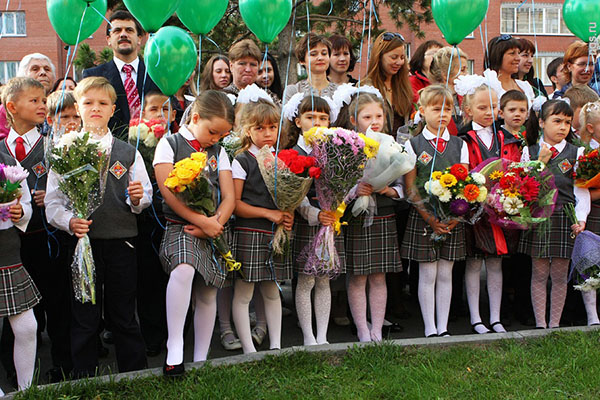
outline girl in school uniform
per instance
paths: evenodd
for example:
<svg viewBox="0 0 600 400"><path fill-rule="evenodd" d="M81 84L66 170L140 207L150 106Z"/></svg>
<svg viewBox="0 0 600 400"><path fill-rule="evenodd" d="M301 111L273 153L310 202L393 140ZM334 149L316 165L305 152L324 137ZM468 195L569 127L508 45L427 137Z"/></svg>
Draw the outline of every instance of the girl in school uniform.
<svg viewBox="0 0 600 400"><path fill-rule="evenodd" d="M411 209L408 223L401 249L402 257L419 262L419 273L418 296L425 327L425 337L450 336L447 327L452 291L452 268L455 261L462 260L466 258L464 229L463 224L455 220L442 222L428 210L418 205ZM468 165L469 159L467 144L459 138L448 133L447 126L452 116L453 98L452 93L442 85L432 85L420 91L419 110L426 124L422 132L409 140L406 144L406 151L413 154L417 160L415 168L405 176L405 185L413 201L420 201L416 185L418 181L422 182L429 179L431 172L441 170L458 163ZM439 248L430 238L433 232L439 235L449 235Z"/></svg>
<svg viewBox="0 0 600 400"><path fill-rule="evenodd" d="M13 356L19 390L23 390L29 387L33 378L36 354L37 330L37 324L33 309L41 300L41 295L22 263L20 253L20 239L18 231L25 232L32 215L31 197L26 179L21 184L21 198L16 204L9 207L9 217L15 226L0 231L0 317L7 317L15 336ZM18 165L17 161L4 153L0 152L0 163L9 166ZM0 396L5 395L0 388Z"/></svg>
<svg viewBox="0 0 600 400"><path fill-rule="evenodd" d="M316 276L305 274L305 262L299 259L302 252L318 232L321 226L333 225L335 218L330 212L321 211L316 195L316 191L314 181L307 196L297 210L295 218L293 241L292 245L294 270L298 275L298 281L295 294L296 307L299 323L303 333L304 345L327 344L327 332L331 306L330 277L326 275L322 276ZM298 93L290 98L283 111L288 123L287 130L290 146L301 155L308 156L312 154L312 147L306 143L302 134L314 127L329 127L330 121L336 121L338 110L333 101L325 98ZM338 234L335 239L336 248L340 261L339 270L342 275L345 271L345 262L343 236ZM314 287L314 304L316 324L316 338L312 326L312 305L311 294Z"/></svg>
<svg viewBox="0 0 600 400"><path fill-rule="evenodd" d="M536 328L541 329L559 327L567 290L568 268L574 241L574 236L585 229L585 223L590 210L590 195L588 190L574 186L574 171L578 157L584 153L584 147L578 147L567 141L573 116L573 111L567 102L560 100L551 100L543 104L538 117L532 112L526 125L528 147L523 148L522 161L537 160L544 162L553 174L558 191L557 205L550 219L550 226L544 233L534 229L521 237L518 250L532 257L532 276L531 287L532 301L536 323ZM547 325L546 314L547 281L549 276L552 280L550 314L550 321ZM574 204L578 223L572 224L564 208L567 203Z"/></svg>
<svg viewBox="0 0 600 400"><path fill-rule="evenodd" d="M377 208L372 221L366 224L364 218L353 219L347 227L345 236L346 266L349 277L348 294L350 308L357 330L359 342L382 341L382 330L385 317L387 297L386 273L402 271L397 235L395 207L394 199L399 199L402 195L402 186L387 187L376 194L368 183L359 182L356 188L356 196L373 196ZM378 132L383 131L385 126L385 106L382 97L375 88L371 88L377 94L358 92L347 109L350 123L358 132L366 132L368 128ZM371 317L371 328L367 323L367 305L368 303ZM369 285L369 299L367 303L367 281Z"/></svg>
<svg viewBox="0 0 600 400"><path fill-rule="evenodd" d="M600 101L588 103L582 108L579 116L580 126L580 137L582 142L586 143L593 149L598 149L600 146ZM590 189L591 208L586 223L586 229L600 236L600 189L595 189ZM597 295L596 291L581 291L587 315L587 322L588 326L599 325L600 321L597 311Z"/></svg>
<svg viewBox="0 0 600 400"><path fill-rule="evenodd" d="M194 322L195 341L194 346L194 361L206 360L214 327L216 312L216 291L224 285L226 278L225 268L218 262L208 240L223 233L224 227L233 211L235 203L231 167L226 152L216 143L231 131L234 120L234 110L228 97L220 91L208 90L199 95L191 107L190 123L181 127L178 133L161 139L157 147L153 163L158 184L164 199L163 210L168 225L161 244L160 256L164 269L169 275L166 297L168 336L167 345L167 356L163 372L167 376L177 376L184 373L183 361L184 325L192 294L195 303ZM207 152L207 164L211 181L220 192L220 202L215 216L207 217L191 210L182 203L165 187L164 183L175 163L198 151Z"/></svg>
<svg viewBox="0 0 600 400"><path fill-rule="evenodd" d="M270 349L281 349L281 334L282 310L277 281L292 279L291 261L289 255L279 256L273 254L271 245L275 226L282 223L286 230L292 230L294 217L293 213L283 212L278 210L264 182L257 163L256 155L262 147L267 146L273 151L278 141L280 110L263 90L253 84L241 91L238 97L238 106L241 106L239 125L243 133L242 147L232 164L235 193L235 211L236 219L233 243L233 250L236 260L242 264L243 278L235 279L232 311L234 323L245 354L256 351L251 335L248 308L254 292L254 285L258 283L263 298L270 344Z"/></svg>
<svg viewBox="0 0 600 400"><path fill-rule="evenodd" d="M498 333L506 332L500 320L500 310L502 294L502 260L500 255L507 255L509 251L514 251L518 243L518 237L510 233L506 234L500 227L490 224L488 219L484 217L474 226L466 226L467 250L467 260L465 274L465 283L473 333L483 334L491 331L482 322L479 310L480 274L483 262L485 262L490 311L490 328ZM469 169L473 169L486 160L492 158L502 158L514 161L520 161L520 152L517 140L509 133L496 129L494 125L498 112L498 97L496 91L485 84L485 78L475 75L461 76L455 81L457 93L463 96L463 108L467 117L470 121L457 135L467 143L469 151ZM475 229L483 230L486 236L493 237L496 245L496 251L491 255L479 240L479 236L473 234Z"/></svg>

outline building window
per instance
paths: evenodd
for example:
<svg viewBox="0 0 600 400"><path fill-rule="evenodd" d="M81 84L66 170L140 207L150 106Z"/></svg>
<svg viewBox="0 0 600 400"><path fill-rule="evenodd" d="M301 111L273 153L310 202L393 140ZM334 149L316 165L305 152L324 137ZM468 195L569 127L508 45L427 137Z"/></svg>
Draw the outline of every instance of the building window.
<svg viewBox="0 0 600 400"><path fill-rule="evenodd" d="M552 52L546 53L542 52L534 57L534 64L535 72L537 77L542 80L544 86L552 86L552 83L547 75L546 69L549 63L558 57L562 57L564 53L556 52Z"/></svg>
<svg viewBox="0 0 600 400"><path fill-rule="evenodd" d="M573 35L568 29L562 17L562 3L546 4L536 4L534 8L529 4L511 3L513 4L502 4L500 22L501 33L516 34L560 35Z"/></svg>
<svg viewBox="0 0 600 400"><path fill-rule="evenodd" d="M6 37L7 36L25 36L26 34L25 12L19 11L15 12L0 12L0 36Z"/></svg>
<svg viewBox="0 0 600 400"><path fill-rule="evenodd" d="M474 75L474 61L475 60L471 59L467 61L467 66L468 74L472 75L473 73Z"/></svg>
<svg viewBox="0 0 600 400"><path fill-rule="evenodd" d="M17 61L0 61L0 81L3 85L10 79L16 76L16 74L19 62Z"/></svg>

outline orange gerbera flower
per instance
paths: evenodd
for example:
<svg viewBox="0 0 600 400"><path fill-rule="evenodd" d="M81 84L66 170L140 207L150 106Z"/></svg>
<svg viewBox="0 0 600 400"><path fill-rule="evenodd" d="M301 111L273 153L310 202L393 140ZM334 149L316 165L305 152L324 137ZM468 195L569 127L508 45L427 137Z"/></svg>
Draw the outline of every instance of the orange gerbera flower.
<svg viewBox="0 0 600 400"><path fill-rule="evenodd" d="M465 186L464 191L464 195L466 200L470 202L474 202L477 198L479 195L480 191L478 186L473 184L469 184Z"/></svg>

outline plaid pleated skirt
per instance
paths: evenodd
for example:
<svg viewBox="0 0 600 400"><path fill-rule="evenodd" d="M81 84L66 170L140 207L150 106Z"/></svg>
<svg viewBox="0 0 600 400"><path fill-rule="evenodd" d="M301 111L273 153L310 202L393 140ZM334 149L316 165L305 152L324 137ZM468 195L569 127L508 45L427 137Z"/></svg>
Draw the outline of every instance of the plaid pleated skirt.
<svg viewBox="0 0 600 400"><path fill-rule="evenodd" d="M38 290L30 276L23 266L21 265L15 267L6 267L0 269L0 317L6 317L20 314L32 308L40 302L41 296Z"/></svg>
<svg viewBox="0 0 600 400"><path fill-rule="evenodd" d="M590 231L596 234L600 235L600 206L593 203L591 205L591 209L586 222L586 230Z"/></svg>
<svg viewBox="0 0 600 400"><path fill-rule="evenodd" d="M167 228L162 240L160 248L160 259L164 270L168 274L176 267L181 264L188 264L194 267L197 272L201 275L207 285L219 288L224 287L226 283L227 271L223 265L220 256L213 248L208 240L197 238L184 232L184 225L170 222L167 222Z"/></svg>
<svg viewBox="0 0 600 400"><path fill-rule="evenodd" d="M505 242L508 253L503 255L499 256L497 252L496 243L491 225L488 218L484 217L474 225L463 224L465 233L466 255L469 258L483 259L489 257L505 257L516 253L518 249L521 231L515 230L501 229Z"/></svg>
<svg viewBox="0 0 600 400"><path fill-rule="evenodd" d="M364 227L364 218L357 218L350 222L346 229L345 238L346 260L346 270L349 274L356 275L367 275L375 273L402 272L402 267L399 250L395 214L384 216L377 216L373 218L373 224L368 227Z"/></svg>
<svg viewBox="0 0 600 400"><path fill-rule="evenodd" d="M440 246L436 246L430 238L433 232L432 228L424 220L413 206L410 211L409 218L401 249L401 257L418 262L433 262L442 259L450 261L464 260L466 257L466 248L464 227L464 223L459 223L450 233Z"/></svg>
<svg viewBox="0 0 600 400"><path fill-rule="evenodd" d="M272 243L273 234L270 232L238 227L234 229L233 238L233 253L236 260L242 264L241 268L245 276L245 281L250 282L273 281L273 280L282 281L292 278L292 272L291 253L284 256L272 255Z"/></svg>
<svg viewBox="0 0 600 400"><path fill-rule="evenodd" d="M523 232L519 245L519 252L529 255L535 258L549 258L553 257L570 259L575 239L571 237L571 223L563 208L559 210L555 210L549 220L550 222L544 232L540 230L539 226L527 231Z"/></svg>
<svg viewBox="0 0 600 400"><path fill-rule="evenodd" d="M301 273L304 271L304 263L299 261L298 259L303 250L315 236L321 227L321 225L311 226L309 224L305 219L296 214L295 217L294 232L292 240L292 255L294 271ZM340 274L341 274L346 272L345 259L344 236L342 232L341 234L335 236L335 245L340 261Z"/></svg>

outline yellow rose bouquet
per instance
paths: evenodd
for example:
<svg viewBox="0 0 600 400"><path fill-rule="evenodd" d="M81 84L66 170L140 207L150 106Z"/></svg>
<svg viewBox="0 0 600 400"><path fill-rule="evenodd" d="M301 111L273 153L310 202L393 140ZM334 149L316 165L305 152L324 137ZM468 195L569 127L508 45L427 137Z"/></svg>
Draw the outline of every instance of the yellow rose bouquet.
<svg viewBox="0 0 600 400"><path fill-rule="evenodd" d="M211 182L209 178L207 165L207 157L206 153L200 152L192 153L190 157L181 160L175 164L164 184L172 193L188 207L193 210L209 217L215 215L218 205L217 194L217 190ZM221 235L215 238L210 239L216 249L222 256L226 264L228 271L240 271L241 263L235 261L226 239Z"/></svg>

